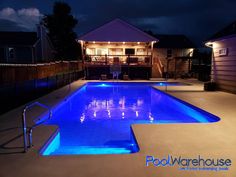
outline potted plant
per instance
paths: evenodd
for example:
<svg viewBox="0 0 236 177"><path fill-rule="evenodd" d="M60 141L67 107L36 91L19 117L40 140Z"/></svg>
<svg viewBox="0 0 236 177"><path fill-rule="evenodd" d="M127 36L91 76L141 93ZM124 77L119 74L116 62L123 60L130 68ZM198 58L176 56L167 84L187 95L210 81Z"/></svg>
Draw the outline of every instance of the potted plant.
<svg viewBox="0 0 236 177"><path fill-rule="evenodd" d="M123 75L123 80L129 80L129 76L125 73Z"/></svg>
<svg viewBox="0 0 236 177"><path fill-rule="evenodd" d="M211 81L209 82L204 83L204 90L207 91L215 91L216 89L216 83Z"/></svg>

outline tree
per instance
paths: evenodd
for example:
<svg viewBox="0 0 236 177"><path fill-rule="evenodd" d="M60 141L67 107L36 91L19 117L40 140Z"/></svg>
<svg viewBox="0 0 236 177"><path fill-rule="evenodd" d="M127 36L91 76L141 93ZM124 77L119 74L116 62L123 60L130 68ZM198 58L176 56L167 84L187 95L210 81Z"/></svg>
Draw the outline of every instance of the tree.
<svg viewBox="0 0 236 177"><path fill-rule="evenodd" d="M76 41L77 36L75 32L73 30L77 24L78 22L71 14L71 8L67 3L61 2L55 2L54 5L53 10L53 14L44 16L42 20L42 24L47 28L49 33L49 37L51 38L53 45L55 49L55 59L58 60L74 60L78 59L81 55L81 51L80 46Z"/></svg>

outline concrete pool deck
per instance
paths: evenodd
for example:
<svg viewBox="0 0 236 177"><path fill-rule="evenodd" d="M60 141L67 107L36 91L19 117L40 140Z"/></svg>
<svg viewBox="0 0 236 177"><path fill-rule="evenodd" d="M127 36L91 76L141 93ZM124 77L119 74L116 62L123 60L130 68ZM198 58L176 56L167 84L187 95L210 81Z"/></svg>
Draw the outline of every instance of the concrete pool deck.
<svg viewBox="0 0 236 177"><path fill-rule="evenodd" d="M148 177L152 176L161 177L171 176L202 177L232 177L236 176L236 167L235 163L236 159L236 118L236 95L223 92L204 92L202 84L194 80L180 80L183 82L193 83L189 86L168 86L168 93L174 96L216 115L222 119L218 122L214 123L194 124L158 124L132 125L133 129L140 148L139 152L134 154L116 155L90 155L68 156L57 156L43 157L37 153L54 131L58 130L56 126L41 126L34 129L33 138L34 147L30 149L27 153L22 153L22 137L18 136L21 134L21 114L24 106L22 106L3 115L0 118L0 177L32 177L53 176L62 177L71 177L76 176L87 177L91 176L112 177L120 176L129 177L133 176ZM159 158L165 157L169 154L175 156L181 156L187 158L195 158L199 155L205 158L228 158L232 160L232 165L228 171L222 171L218 172L212 171L180 171L177 166L171 167L145 167L145 160L147 155L152 155ZM64 98L87 81L78 81L71 84L71 90L67 86L53 92L37 100L51 106L63 101L67 101ZM42 110L35 108L27 116L31 117L32 115L39 114Z"/></svg>

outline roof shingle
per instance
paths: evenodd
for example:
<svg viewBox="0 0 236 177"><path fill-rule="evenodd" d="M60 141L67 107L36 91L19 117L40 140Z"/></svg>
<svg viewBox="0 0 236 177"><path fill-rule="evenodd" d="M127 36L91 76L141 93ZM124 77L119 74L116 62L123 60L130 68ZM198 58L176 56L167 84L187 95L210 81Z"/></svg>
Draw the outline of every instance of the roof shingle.
<svg viewBox="0 0 236 177"><path fill-rule="evenodd" d="M224 28L218 32L216 33L207 40L208 41L224 37L236 34L236 21L232 23Z"/></svg>
<svg viewBox="0 0 236 177"><path fill-rule="evenodd" d="M184 35L169 35L163 34L161 35L155 35L159 40L159 42L155 44L154 45L155 48L195 48L195 45Z"/></svg>
<svg viewBox="0 0 236 177"><path fill-rule="evenodd" d="M147 42L156 41L158 40L154 37L140 30L132 25L131 25L124 21L119 19L116 19L106 24L80 37L79 40L88 41L92 41L109 42L107 41L116 42Z"/></svg>

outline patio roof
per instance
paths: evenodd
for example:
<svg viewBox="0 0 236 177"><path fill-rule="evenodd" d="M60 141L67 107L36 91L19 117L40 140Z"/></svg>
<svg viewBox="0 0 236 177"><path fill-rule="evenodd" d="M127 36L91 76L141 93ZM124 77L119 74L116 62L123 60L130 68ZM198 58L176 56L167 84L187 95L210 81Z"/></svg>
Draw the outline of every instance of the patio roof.
<svg viewBox="0 0 236 177"><path fill-rule="evenodd" d="M137 28L130 24L124 21L119 19L115 19L110 22L105 24L94 30L80 37L79 40L88 41L92 41L109 42L107 41L114 42L148 42L157 41L159 40L151 36Z"/></svg>

